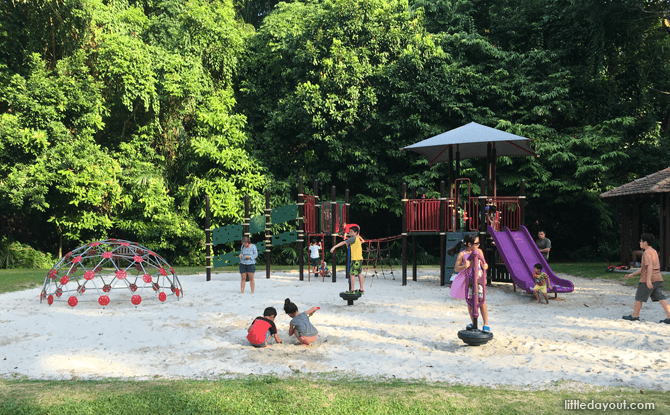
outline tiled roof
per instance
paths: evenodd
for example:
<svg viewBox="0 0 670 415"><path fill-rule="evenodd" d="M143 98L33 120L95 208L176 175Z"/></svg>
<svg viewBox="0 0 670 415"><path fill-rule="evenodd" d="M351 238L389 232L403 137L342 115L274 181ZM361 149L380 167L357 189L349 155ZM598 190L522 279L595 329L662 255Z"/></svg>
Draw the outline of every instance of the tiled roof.
<svg viewBox="0 0 670 415"><path fill-rule="evenodd" d="M610 190L601 194L600 197L603 198L633 195L659 193L665 193L670 192L670 167L656 173L637 179L631 182Z"/></svg>

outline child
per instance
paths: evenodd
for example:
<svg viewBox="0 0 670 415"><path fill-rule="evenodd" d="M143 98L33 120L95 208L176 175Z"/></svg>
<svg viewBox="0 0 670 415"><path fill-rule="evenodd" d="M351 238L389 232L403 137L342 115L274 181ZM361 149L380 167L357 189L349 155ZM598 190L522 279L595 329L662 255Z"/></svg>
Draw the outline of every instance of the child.
<svg viewBox="0 0 670 415"><path fill-rule="evenodd" d="M451 285L450 295L455 298L460 299L472 298L472 287L467 288L466 271L470 266L470 261L466 259L466 255L470 255L474 253L483 253L479 249L479 237L473 234L466 234L463 239L447 251L450 256L454 256L464 245L465 249L459 253L456 262L454 269L458 274ZM488 312L486 302L481 302L478 307L484 323L481 331L490 332L490 328L488 325ZM488 263L481 261L480 268L477 272L477 279L483 277L484 271L488 269ZM483 289L480 283L479 290L479 300L483 299L482 293ZM468 311L472 317L472 306L468 305ZM466 326L468 330L473 328L473 323Z"/></svg>
<svg viewBox="0 0 670 415"><path fill-rule="evenodd" d="M360 288L359 292L363 294L364 283L362 273L362 262L363 258L362 251L362 246L363 240L359 236L360 230L358 226L351 226L349 230L349 238L337 244L329 250L333 254L337 248L346 244L351 247L350 279L350 291L347 293L354 293L356 276L358 276Z"/></svg>
<svg viewBox="0 0 670 415"><path fill-rule="evenodd" d="M316 274L318 270L319 258L320 260L319 252L322 248L322 243L314 239L311 243L309 247L310 255L310 262L312 269L312 273Z"/></svg>
<svg viewBox="0 0 670 415"><path fill-rule="evenodd" d="M534 269L533 278L535 282L535 285L532 290L539 304L541 302L539 298L538 291L542 293L547 304L548 304L547 289L548 287L551 288L551 285L548 277L546 273L542 272L542 265L538 263L534 265Z"/></svg>
<svg viewBox="0 0 670 415"><path fill-rule="evenodd" d="M252 323L248 330L247 340L255 347L260 348L268 346L268 342L271 335L274 335L277 344L283 343L278 339L277 330L274 321L276 317L277 313L276 309L273 307L269 307L264 310L264 317L257 317Z"/></svg>
<svg viewBox="0 0 670 415"><path fill-rule="evenodd" d="M317 340L318 331L309 320L309 316L321 308L319 307L313 307L306 312L299 313L297 306L287 298L285 301L284 310L292 319L290 323L289 336L295 336L303 346L309 346Z"/></svg>

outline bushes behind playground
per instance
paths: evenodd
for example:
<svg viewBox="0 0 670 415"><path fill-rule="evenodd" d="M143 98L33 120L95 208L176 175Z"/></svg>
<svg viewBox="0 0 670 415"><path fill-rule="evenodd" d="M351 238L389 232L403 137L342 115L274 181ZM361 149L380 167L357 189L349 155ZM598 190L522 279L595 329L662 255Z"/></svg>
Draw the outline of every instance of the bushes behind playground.
<svg viewBox="0 0 670 415"><path fill-rule="evenodd" d="M48 269L52 267L55 261L51 254L38 251L27 245L11 240L4 235L0 240L0 269L32 268L43 269Z"/></svg>

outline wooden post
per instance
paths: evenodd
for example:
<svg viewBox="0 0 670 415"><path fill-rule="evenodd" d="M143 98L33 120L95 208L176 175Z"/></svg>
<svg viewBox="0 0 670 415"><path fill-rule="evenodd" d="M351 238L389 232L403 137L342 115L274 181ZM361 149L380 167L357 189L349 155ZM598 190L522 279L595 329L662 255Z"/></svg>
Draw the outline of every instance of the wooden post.
<svg viewBox="0 0 670 415"><path fill-rule="evenodd" d="M630 205L627 203L623 203L625 204L620 205L621 225L621 254L620 263L626 265L630 263L631 236L630 233L631 228L630 217Z"/></svg>
<svg viewBox="0 0 670 415"><path fill-rule="evenodd" d="M482 178L481 181L481 189L479 199L479 216L480 214L479 233L480 249L482 250L485 259L489 262L486 258L487 240L486 242L487 228L486 213L487 195L485 194L486 186L486 179ZM487 273L487 279L490 272L492 267L489 267L489 271Z"/></svg>
<svg viewBox="0 0 670 415"><path fill-rule="evenodd" d="M351 286L355 287L355 281L352 281L350 272L351 262L352 262L351 255L351 251L347 245L347 256L345 268L346 272L345 273L346 277L349 282L350 286L348 291L351 290L352 292ZM348 219L348 210L349 198L349 189L345 189L345 203L343 209L343 215ZM345 239L348 238L348 235L344 233L344 229L342 230ZM360 227L359 229L359 237L360 235Z"/></svg>
<svg viewBox="0 0 670 415"><path fill-rule="evenodd" d="M487 142L487 148L486 165L487 163L486 172L486 190L485 194L489 195L490 197L491 193L491 185L492 163L491 159L492 153L492 146L491 142Z"/></svg>
<svg viewBox="0 0 670 415"><path fill-rule="evenodd" d="M413 232L412 237L412 250L413 248L412 257L412 263L413 281L417 281L417 253L416 255L417 247L417 242L415 232ZM416 188L412 188L412 198L416 200ZM418 223L418 217L412 217L411 219L413 223ZM418 215L418 209L414 209L413 211L415 215Z"/></svg>
<svg viewBox="0 0 670 415"><path fill-rule="evenodd" d="M660 197L660 232L659 238L660 240L660 268L666 271L670 270L670 265L668 262L670 259L670 193L662 193Z"/></svg>
<svg viewBox="0 0 670 415"><path fill-rule="evenodd" d="M336 246L337 242L336 223L335 218L336 196L336 187L333 185L331 189L331 226L332 246ZM337 267L336 253L334 253L332 259L332 282L335 283L336 281L336 265Z"/></svg>
<svg viewBox="0 0 670 415"><path fill-rule="evenodd" d="M453 163L454 159L453 154L453 147L449 147L449 157L448 161L449 167L448 175L449 173L448 182L449 197L453 197L453 191L452 187L454 183L454 181L456 177L454 177L454 168Z"/></svg>
<svg viewBox="0 0 670 415"><path fill-rule="evenodd" d="M525 184L526 184L524 179L521 179L520 184L520 193L519 197L520 213L519 211L520 217L520 226L525 226L525 209L526 197Z"/></svg>
<svg viewBox="0 0 670 415"><path fill-rule="evenodd" d="M455 166L455 180L459 178L460 178L460 156L459 145L457 145L456 157Z"/></svg>
<svg viewBox="0 0 670 415"><path fill-rule="evenodd" d="M298 194L298 201L297 203L299 212L298 215L298 228L297 232L298 244L299 268L299 280L304 282L304 215L305 211L304 206L303 181L303 177L299 175Z"/></svg>
<svg viewBox="0 0 670 415"><path fill-rule="evenodd" d="M638 243L640 239L641 233L641 205L637 197L633 196L633 198L630 204L631 205L632 219L632 227L631 231L632 235L632 242L631 246L632 250L640 250ZM634 257L631 257L631 262L634 262ZM659 260L661 256L661 252L659 252ZM662 216L662 209L661 211L661 218Z"/></svg>
<svg viewBox="0 0 670 415"><path fill-rule="evenodd" d="M271 237L271 213L272 211L270 207L270 193L269 189L265 189L265 238L266 246L265 251L266 273L266 279L270 279L270 269L272 240Z"/></svg>
<svg viewBox="0 0 670 415"><path fill-rule="evenodd" d="M250 215L249 210L250 212L249 201L249 195L247 194L244 199L244 204L245 212L244 217L243 236L251 237L250 236Z"/></svg>
<svg viewBox="0 0 670 415"><path fill-rule="evenodd" d="M444 286L446 283L445 278L446 270L445 268L446 264L446 224L447 220L446 213L446 204L445 182L441 180L440 185L440 193L439 216L440 244L440 286Z"/></svg>
<svg viewBox="0 0 670 415"><path fill-rule="evenodd" d="M320 233L320 216L319 193L319 184L317 179L314 179L313 184L315 203L314 217L315 219L315 232ZM325 252L325 240L324 238L323 244L324 254Z"/></svg>
<svg viewBox="0 0 670 415"><path fill-rule="evenodd" d="M407 200L406 183L403 183L402 186L401 196L402 206L402 223L401 227L402 233L401 232L402 246L402 285L405 286L407 285L407 221Z"/></svg>
<svg viewBox="0 0 670 415"><path fill-rule="evenodd" d="M492 179L493 197L497 197L497 152L495 147L495 143L494 142L491 155L492 159Z"/></svg>
<svg viewBox="0 0 670 415"><path fill-rule="evenodd" d="M206 195L206 209L205 226L206 240L205 244L206 250L206 281L211 281L212 255L211 229L210 228L210 200L208 195Z"/></svg>

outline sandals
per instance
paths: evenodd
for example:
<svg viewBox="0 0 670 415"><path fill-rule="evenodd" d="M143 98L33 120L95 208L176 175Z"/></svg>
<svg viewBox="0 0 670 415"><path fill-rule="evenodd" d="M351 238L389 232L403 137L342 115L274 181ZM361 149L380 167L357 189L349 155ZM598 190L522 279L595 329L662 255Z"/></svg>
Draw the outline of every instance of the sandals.
<svg viewBox="0 0 670 415"><path fill-rule="evenodd" d="M364 290L362 290L358 289L360 290L355 290L355 292L357 292L361 294L364 294Z"/></svg>
<svg viewBox="0 0 670 415"><path fill-rule="evenodd" d="M660 320L659 323L670 324L670 318L668 318L664 320Z"/></svg>
<svg viewBox="0 0 670 415"><path fill-rule="evenodd" d="M640 321L640 318L638 317L634 317L631 315L627 315L629 316L625 316L621 317L625 320L632 321Z"/></svg>

